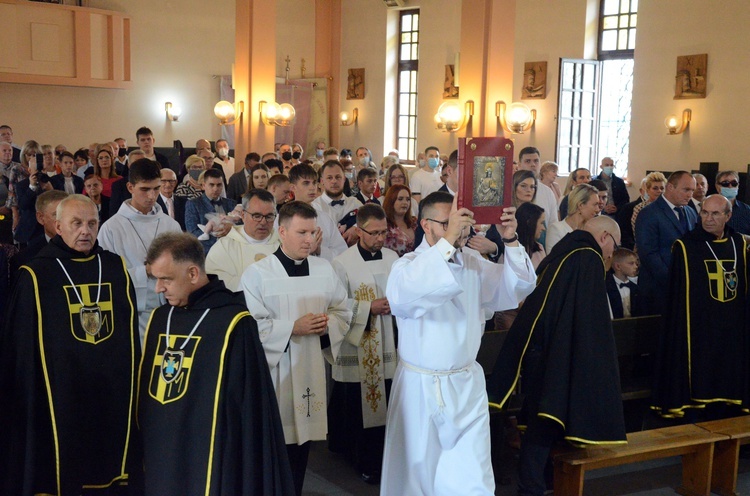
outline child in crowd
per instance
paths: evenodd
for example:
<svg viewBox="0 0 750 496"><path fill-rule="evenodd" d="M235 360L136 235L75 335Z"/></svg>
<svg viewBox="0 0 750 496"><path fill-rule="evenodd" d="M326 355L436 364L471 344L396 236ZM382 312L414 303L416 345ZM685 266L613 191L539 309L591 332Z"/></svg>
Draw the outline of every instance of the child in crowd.
<svg viewBox="0 0 750 496"><path fill-rule="evenodd" d="M606 286L611 309L613 319L634 317L642 315L640 311L639 292L637 281L639 259L636 253L626 248L619 248L614 253L612 259L612 267L606 278Z"/></svg>

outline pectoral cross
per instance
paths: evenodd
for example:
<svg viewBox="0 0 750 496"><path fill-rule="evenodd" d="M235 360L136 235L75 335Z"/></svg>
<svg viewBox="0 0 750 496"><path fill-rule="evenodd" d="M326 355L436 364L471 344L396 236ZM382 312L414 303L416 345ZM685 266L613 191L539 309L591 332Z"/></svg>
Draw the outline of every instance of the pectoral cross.
<svg viewBox="0 0 750 496"><path fill-rule="evenodd" d="M310 393L310 387L306 388L307 394L303 394L302 397L303 399L307 399L307 417L310 417L310 399L311 397L315 397L315 393Z"/></svg>

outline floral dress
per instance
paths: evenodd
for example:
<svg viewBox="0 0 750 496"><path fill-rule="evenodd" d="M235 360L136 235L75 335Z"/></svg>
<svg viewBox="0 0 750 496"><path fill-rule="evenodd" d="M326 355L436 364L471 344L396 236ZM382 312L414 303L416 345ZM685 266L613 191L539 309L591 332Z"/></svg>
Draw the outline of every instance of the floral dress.
<svg viewBox="0 0 750 496"><path fill-rule="evenodd" d="M414 236L410 239L405 232L396 226L389 226L385 244L384 246L394 251L401 257L405 254L414 251ZM413 234L415 230L412 226L411 230Z"/></svg>

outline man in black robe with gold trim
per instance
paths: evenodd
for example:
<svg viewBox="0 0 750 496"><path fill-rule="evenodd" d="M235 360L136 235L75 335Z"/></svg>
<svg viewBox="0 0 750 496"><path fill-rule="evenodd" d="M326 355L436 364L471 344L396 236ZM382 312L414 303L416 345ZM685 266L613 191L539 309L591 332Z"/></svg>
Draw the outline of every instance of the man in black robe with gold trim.
<svg viewBox="0 0 750 496"><path fill-rule="evenodd" d="M107 495L140 494L139 487L132 478L133 468L141 465L135 454L135 406L136 372L140 357L140 348L134 290L122 258L99 247L97 243L98 212L95 204L84 195L71 195L58 204L56 228L57 234L32 261L19 269L0 340L0 494L17 496L103 494Z"/></svg>
<svg viewBox="0 0 750 496"><path fill-rule="evenodd" d="M721 195L712 195L705 199L701 209L699 226L676 241L672 248L672 263L669 280L669 302L664 314L664 332L661 337L657 366L653 409L667 418L683 417L686 409L699 409L689 417L691 421L708 420L739 415L750 407L748 377L750 355L747 325L747 247L744 237L727 225L731 215L731 203Z"/></svg>
<svg viewBox="0 0 750 496"><path fill-rule="evenodd" d="M502 347L488 385L490 401L503 405L514 389L523 370L523 388L525 399L519 423L527 426L522 442L519 466L519 495L543 495L546 489L544 473L551 447L558 440L563 438L575 444L624 444L626 440L616 351L605 284L605 262L610 259L620 237L620 231L615 221L603 215L588 221L582 230L577 230L565 236L537 268L537 287L522 305Z"/></svg>
<svg viewBox="0 0 750 496"><path fill-rule="evenodd" d="M248 313L242 293L231 293L218 278L206 274L203 247L192 235L183 233L166 233L155 238L148 251L147 268L151 276L156 278L156 291L164 294L168 304L153 310L147 330L139 378L137 420L143 435L146 496L171 494L224 496L291 495L294 491L275 394L255 321Z"/></svg>

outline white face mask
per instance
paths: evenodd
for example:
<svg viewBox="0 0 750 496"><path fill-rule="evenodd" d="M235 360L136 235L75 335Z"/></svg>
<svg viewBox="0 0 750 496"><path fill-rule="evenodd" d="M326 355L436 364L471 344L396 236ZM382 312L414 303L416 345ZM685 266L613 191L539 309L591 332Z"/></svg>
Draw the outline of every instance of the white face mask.
<svg viewBox="0 0 750 496"><path fill-rule="evenodd" d="M217 153L220 157L224 158L228 156L228 149L226 148L217 148Z"/></svg>

